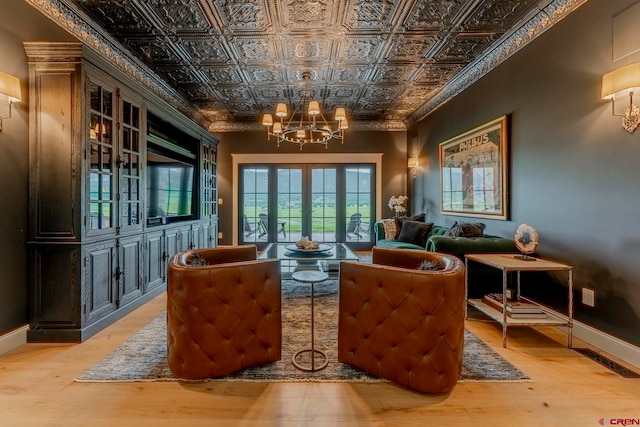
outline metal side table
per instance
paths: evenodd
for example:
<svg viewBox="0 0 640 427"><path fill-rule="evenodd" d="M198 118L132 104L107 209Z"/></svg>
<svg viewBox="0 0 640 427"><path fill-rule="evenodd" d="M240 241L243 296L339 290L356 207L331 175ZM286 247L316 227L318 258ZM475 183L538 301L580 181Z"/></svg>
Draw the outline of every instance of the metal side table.
<svg viewBox="0 0 640 427"><path fill-rule="evenodd" d="M292 357L292 362L295 367L303 371L312 372L324 369L328 364L328 357L323 351L315 349L314 332L314 284L322 282L328 279L328 274L320 271L303 271L293 272L292 279L301 283L307 283L311 285L311 347L309 348L297 351ZM306 366L297 361L299 356L306 353L311 353L311 360L310 365ZM316 366L315 359L317 354L325 360Z"/></svg>

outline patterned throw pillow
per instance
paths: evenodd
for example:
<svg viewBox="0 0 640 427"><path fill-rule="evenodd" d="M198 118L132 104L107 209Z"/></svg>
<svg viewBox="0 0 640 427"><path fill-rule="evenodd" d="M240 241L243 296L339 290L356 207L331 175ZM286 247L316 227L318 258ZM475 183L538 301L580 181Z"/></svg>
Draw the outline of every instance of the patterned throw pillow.
<svg viewBox="0 0 640 427"><path fill-rule="evenodd" d="M393 219L385 219L383 220L384 232L384 238L387 239L396 239L397 231L396 221Z"/></svg>
<svg viewBox="0 0 640 427"><path fill-rule="evenodd" d="M204 266L208 265L208 263L205 258L202 257L198 252L194 252L194 254L192 255L188 261L188 265L193 266Z"/></svg>
<svg viewBox="0 0 640 427"><path fill-rule="evenodd" d="M441 261L437 261L423 260L417 268L419 270L426 270L435 271L442 270L444 269L444 265Z"/></svg>
<svg viewBox="0 0 640 427"><path fill-rule="evenodd" d="M481 223L465 223L456 221L449 230L446 231L444 235L446 236L459 237L482 237L485 224Z"/></svg>

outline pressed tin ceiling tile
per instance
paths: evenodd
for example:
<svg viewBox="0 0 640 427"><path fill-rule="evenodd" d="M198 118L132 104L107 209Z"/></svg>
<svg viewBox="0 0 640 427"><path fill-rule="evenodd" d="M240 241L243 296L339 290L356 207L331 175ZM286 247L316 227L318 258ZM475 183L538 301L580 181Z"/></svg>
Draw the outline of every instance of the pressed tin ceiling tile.
<svg viewBox="0 0 640 427"><path fill-rule="evenodd" d="M256 124L262 113L274 111L277 101L293 102L306 85L300 76L304 70L311 70L310 89L321 102L328 117L336 106L347 106L352 120L409 121L424 113L439 96L451 96L447 91L449 82L491 52L493 47L539 15L536 31L555 23L549 16L575 10L584 0L244 0L26 0L33 3L60 2L68 5L126 48L140 61L163 79L212 122L212 126L246 122ZM520 38L525 38L536 32L530 31Z"/></svg>

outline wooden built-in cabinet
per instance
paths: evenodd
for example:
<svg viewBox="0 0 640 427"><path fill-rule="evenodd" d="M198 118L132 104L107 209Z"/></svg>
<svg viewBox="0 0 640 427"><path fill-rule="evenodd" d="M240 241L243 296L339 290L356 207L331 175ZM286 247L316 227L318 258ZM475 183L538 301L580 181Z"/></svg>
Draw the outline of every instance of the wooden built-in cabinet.
<svg viewBox="0 0 640 427"><path fill-rule="evenodd" d="M182 250L217 246L217 225L216 140L202 128L169 106L148 90L79 43L24 42L30 66L29 229L29 269L30 327L27 340L34 342L79 342L89 337L163 291L165 287L167 263L172 255ZM155 134L183 135L190 143L191 166L195 174L191 202L193 214L152 220L147 215L147 157L150 115L154 116Z"/></svg>

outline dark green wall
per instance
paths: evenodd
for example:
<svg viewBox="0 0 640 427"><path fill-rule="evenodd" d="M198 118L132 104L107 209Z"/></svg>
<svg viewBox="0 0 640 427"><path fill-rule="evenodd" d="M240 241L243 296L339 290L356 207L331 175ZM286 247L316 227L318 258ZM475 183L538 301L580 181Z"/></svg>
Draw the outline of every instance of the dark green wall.
<svg viewBox="0 0 640 427"><path fill-rule="evenodd" d="M405 194L407 190L406 164L407 160L406 145L406 132L400 132L356 131L348 130L343 145L338 142L331 142L326 150L323 146L304 146L302 153L309 156L309 163L318 162L319 155L326 153L343 153L348 162L349 153L383 153L382 180L383 193L382 197L383 207L382 211L385 216L390 213L386 206L387 201L392 195ZM266 131L261 132L246 132L224 133L214 134L220 141L218 148L218 178L219 196L225 201L219 210L220 221L219 225L224 237L219 244L231 244L232 226L232 184L231 180L232 174L231 155L235 153L301 153L298 147L291 144L283 144L277 149L275 140L267 141Z"/></svg>
<svg viewBox="0 0 640 427"><path fill-rule="evenodd" d="M73 39L21 0L8 0L2 2L0 17L0 51L2 58L0 70L20 78L22 85L22 102L14 104L12 118L3 120L3 129L0 134L0 207L0 269L2 276L0 283L0 334L16 328L28 322L27 299L27 259L26 240L27 236L28 174L28 112L29 108L28 79L28 66L23 44L24 40L54 40L67 41Z"/></svg>
<svg viewBox="0 0 640 427"><path fill-rule="evenodd" d="M428 210L432 221L445 225L470 218L440 215L439 207L438 143L503 114L511 115L511 217L510 221L479 220L487 224L487 233L512 237L518 224L527 223L536 227L540 235L539 254L575 265L575 283L577 288L588 287L596 290L596 308L584 307L577 298L577 319L640 346L640 231L636 225L640 214L640 130L631 135L622 129L620 117L612 117L610 104L600 98L602 75L623 65L640 61L639 52L614 63L612 59L612 17L638 0L592 0L562 22L549 30L482 79L408 131L410 145L414 136L425 165L412 185L413 211ZM564 291L540 287L533 291L558 306Z"/></svg>

